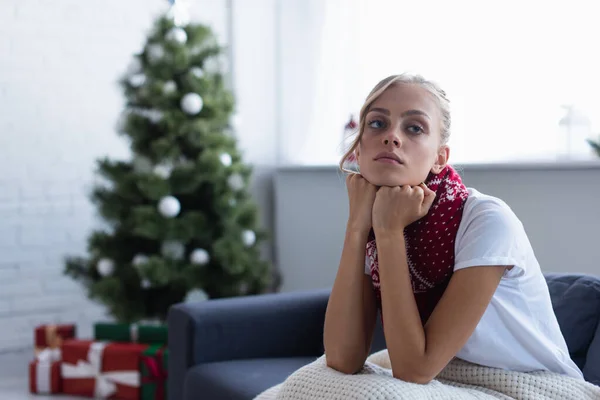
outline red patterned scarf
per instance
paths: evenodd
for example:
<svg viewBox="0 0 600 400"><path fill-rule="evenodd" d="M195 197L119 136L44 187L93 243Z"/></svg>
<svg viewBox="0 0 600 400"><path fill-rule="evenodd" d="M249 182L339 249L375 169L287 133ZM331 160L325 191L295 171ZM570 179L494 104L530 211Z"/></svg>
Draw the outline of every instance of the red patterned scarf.
<svg viewBox="0 0 600 400"><path fill-rule="evenodd" d="M407 254L407 259L413 291L423 325L425 324L442 295L448 284L453 272L455 253L455 238L461 221L464 205L468 196L468 192L457 172L447 165L439 174L430 174L424 184L437 194L434 202L427 215L405 228L405 242ZM381 310L381 296L376 241L372 230L366 248L367 261L370 267L372 280L376 294L378 306Z"/></svg>

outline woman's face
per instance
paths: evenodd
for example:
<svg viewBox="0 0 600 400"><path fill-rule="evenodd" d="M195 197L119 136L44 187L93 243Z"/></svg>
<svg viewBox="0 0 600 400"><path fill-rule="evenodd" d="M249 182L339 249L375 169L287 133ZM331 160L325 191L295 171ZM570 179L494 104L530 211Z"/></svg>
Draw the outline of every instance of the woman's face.
<svg viewBox="0 0 600 400"><path fill-rule="evenodd" d="M357 159L361 175L372 184L379 186L417 185L426 180L429 172L439 173L447 162L449 151L447 146L441 144L442 117L435 99L427 90L417 85L407 84L394 84L388 88L373 102L365 116L364 132L357 148Z"/></svg>

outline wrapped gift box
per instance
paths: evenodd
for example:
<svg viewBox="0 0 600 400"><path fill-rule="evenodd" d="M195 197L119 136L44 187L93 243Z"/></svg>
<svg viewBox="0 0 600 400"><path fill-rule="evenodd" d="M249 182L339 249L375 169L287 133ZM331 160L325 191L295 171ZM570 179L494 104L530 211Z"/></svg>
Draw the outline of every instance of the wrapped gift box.
<svg viewBox="0 0 600 400"><path fill-rule="evenodd" d="M140 373L139 369L142 353L147 349L149 345L133 343L110 343L93 341L73 340L66 340L62 346L62 362L61 366L62 384L62 393L87 397L127 400L138 400L140 396Z"/></svg>
<svg viewBox="0 0 600 400"><path fill-rule="evenodd" d="M161 345L153 345L146 349L142 355L140 367L141 375L141 400L167 400L168 354L168 349Z"/></svg>
<svg viewBox="0 0 600 400"><path fill-rule="evenodd" d="M167 341L167 326L165 325L122 324L116 323L96 323L94 326L94 340L99 341L128 342L134 342L148 344L159 344L166 345Z"/></svg>
<svg viewBox="0 0 600 400"><path fill-rule="evenodd" d="M29 363L29 382L30 392L36 394L55 394L61 392L61 380L60 361L36 360Z"/></svg>
<svg viewBox="0 0 600 400"><path fill-rule="evenodd" d="M76 327L72 324L64 324L62 325L42 325L35 328L34 343L36 355L46 349L59 349L64 340L76 338Z"/></svg>

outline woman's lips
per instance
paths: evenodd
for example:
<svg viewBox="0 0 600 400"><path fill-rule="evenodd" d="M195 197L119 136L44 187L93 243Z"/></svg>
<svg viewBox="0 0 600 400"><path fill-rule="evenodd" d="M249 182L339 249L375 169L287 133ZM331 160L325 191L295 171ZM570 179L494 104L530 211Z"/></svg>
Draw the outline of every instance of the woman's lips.
<svg viewBox="0 0 600 400"><path fill-rule="evenodd" d="M401 163L397 160L396 160L392 158L382 157L377 159L376 160L376 161L390 164L401 165Z"/></svg>

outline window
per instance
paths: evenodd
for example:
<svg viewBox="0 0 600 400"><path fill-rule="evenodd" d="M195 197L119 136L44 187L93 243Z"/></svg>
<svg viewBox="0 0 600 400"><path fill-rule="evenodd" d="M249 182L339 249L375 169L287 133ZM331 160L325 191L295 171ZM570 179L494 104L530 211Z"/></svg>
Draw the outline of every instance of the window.
<svg viewBox="0 0 600 400"><path fill-rule="evenodd" d="M439 83L449 95L452 107L451 162L458 163L523 160L551 160L563 157L568 150L576 158L592 157L591 148L585 140L587 136L600 136L600 53L596 44L600 31L593 3L576 0L549 2L505 0L501 2L489 2L458 0L387 1L381 0L308 0L282 2L280 13L280 48L279 54L281 107L280 124L280 159L283 164L335 164L340 158L343 129L350 113L357 115L363 100L374 85L385 76L402 72L419 73ZM568 145L566 132L570 132L574 140ZM570 109L570 118L564 118Z"/></svg>

